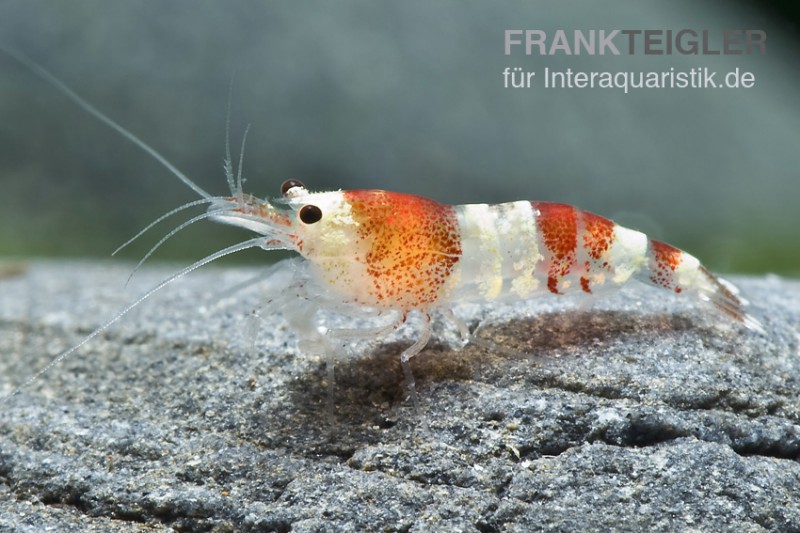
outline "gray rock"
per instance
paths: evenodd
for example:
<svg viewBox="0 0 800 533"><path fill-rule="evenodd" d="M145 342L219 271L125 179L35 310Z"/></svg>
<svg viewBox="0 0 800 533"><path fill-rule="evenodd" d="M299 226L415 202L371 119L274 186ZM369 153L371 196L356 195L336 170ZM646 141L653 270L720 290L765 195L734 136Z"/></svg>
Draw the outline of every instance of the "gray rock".
<svg viewBox="0 0 800 533"><path fill-rule="evenodd" d="M423 413L416 418L407 395L397 355L414 332L408 327L386 341L363 349L337 364L332 424L326 407L327 389L324 361L298 353L296 339L277 312L264 314L253 352L246 316L268 297L262 283L234 293L227 290L256 272L241 268L208 269L194 273L164 290L0 406L0 530L19 531L428 531L800 531L800 357L799 351L800 283L772 277L735 279L768 332L765 336L746 331L701 304L636 285L590 304L551 297L512 307L463 306L456 311L474 327L481 320L482 345L452 348L453 331L440 324L437 340L413 362ZM124 290L128 264L33 262L1 270L0 290L0 392L6 393L168 274L163 267L142 270Z"/></svg>

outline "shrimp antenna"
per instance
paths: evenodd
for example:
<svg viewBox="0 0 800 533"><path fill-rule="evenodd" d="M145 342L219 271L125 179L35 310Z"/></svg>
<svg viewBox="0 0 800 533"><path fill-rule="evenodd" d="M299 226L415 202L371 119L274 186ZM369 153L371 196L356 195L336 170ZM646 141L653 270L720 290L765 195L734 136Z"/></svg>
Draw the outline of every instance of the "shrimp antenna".
<svg viewBox="0 0 800 533"><path fill-rule="evenodd" d="M125 285L127 286L131 279L140 268L166 241L179 232L189 226L199 221L222 214L231 214L235 212L225 208L221 208L211 210L196 216L180 224L165 235L154 245L150 249L135 266L128 278ZM142 230L134 237L117 249L114 253L116 253L139 236L161 221L175 213L197 204L208 203L208 200L197 200L168 212ZM237 218L241 220L251 220L257 222L263 221L260 217L239 213L235 213Z"/></svg>
<svg viewBox="0 0 800 533"><path fill-rule="evenodd" d="M217 199L218 198L210 198L208 199L203 199L190 202L171 210L168 212L162 215L148 225L116 249L111 255L114 256L148 231L162 221L179 212L194 206L208 203Z"/></svg>
<svg viewBox="0 0 800 533"><path fill-rule="evenodd" d="M215 209L196 216L182 223L164 236L153 246L149 250L136 265L130 274L126 282L126 287L134 275L147 260L170 238L182 230L198 221L212 217L229 211L225 209Z"/></svg>
<svg viewBox="0 0 800 533"><path fill-rule="evenodd" d="M240 186L238 188L234 179L231 153L230 146L230 127L231 109L232 95L235 78L235 71L231 78L228 89L228 94L226 110L225 135L225 157L223 166L227 181L231 194L238 197L242 194L242 190Z"/></svg>
<svg viewBox="0 0 800 533"><path fill-rule="evenodd" d="M0 403L4 403L69 356L98 335L106 330L139 305L168 284L209 263L224 256L247 249L260 246L264 239L262 236L244 241L213 253L183 269L166 279L140 297L134 302L120 312L112 319L92 332L80 342L58 356L16 388L10 393L0 398Z"/></svg>
<svg viewBox="0 0 800 533"><path fill-rule="evenodd" d="M250 130L250 124L248 124L243 134L241 148L239 158L237 173L237 189L240 196L243 190L243 184L245 181L242 176L242 170L246 143L248 134Z"/></svg>
<svg viewBox="0 0 800 533"><path fill-rule="evenodd" d="M243 186L244 180L242 176L242 170L246 141L250 128L250 124L248 124L243 135L239 157L238 166L235 177L232 157L230 147L230 130L231 112L233 89L236 75L234 71L229 84L226 112L225 139L225 157L223 166L227 182L232 195L236 197L241 201L243 192Z"/></svg>
<svg viewBox="0 0 800 533"><path fill-rule="evenodd" d="M87 112L126 138L148 154L182 181L203 198L210 199L211 195L200 187L168 161L165 157L138 137L103 113L76 93L67 85L43 67L22 53L0 44L0 50L18 62L58 90Z"/></svg>

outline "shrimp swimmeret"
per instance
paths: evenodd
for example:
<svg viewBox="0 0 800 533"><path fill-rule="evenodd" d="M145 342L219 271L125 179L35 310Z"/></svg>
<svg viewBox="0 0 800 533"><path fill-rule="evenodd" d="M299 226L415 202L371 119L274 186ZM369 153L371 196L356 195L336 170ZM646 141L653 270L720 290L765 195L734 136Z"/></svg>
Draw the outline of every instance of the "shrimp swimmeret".
<svg viewBox="0 0 800 533"><path fill-rule="evenodd" d="M332 355L337 343L389 334L399 328L413 311L422 316L422 328L415 342L399 355L413 402L417 403L409 361L427 345L432 335L431 316L437 313L456 321L465 337L470 334L450 310L455 303L527 300L547 294L592 293L622 285L633 279L706 301L751 330L762 331L760 324L743 310L744 304L731 284L712 275L694 256L599 216L562 203L520 201L496 205L478 204L449 206L421 196L378 190L311 192L298 180L284 181L279 198L265 200L242 192L241 165L235 177L229 149L225 168L231 196L213 197L177 170L155 150L89 104L46 70L16 52L6 51L95 116L153 156L203 198L184 207L207 203L209 211L177 227L165 239L189 224L204 218L253 230L257 236L206 257L163 281L81 342L55 359L30 382L121 318L133 308L170 282L220 257L249 248L295 250L304 261L291 290L283 291L289 323L296 329L303 345ZM371 329L336 330L317 323L317 309L328 309L347 316L377 315L388 318L386 325ZM302 311L288 299L306 302ZM182 209L178 208L156 222Z"/></svg>

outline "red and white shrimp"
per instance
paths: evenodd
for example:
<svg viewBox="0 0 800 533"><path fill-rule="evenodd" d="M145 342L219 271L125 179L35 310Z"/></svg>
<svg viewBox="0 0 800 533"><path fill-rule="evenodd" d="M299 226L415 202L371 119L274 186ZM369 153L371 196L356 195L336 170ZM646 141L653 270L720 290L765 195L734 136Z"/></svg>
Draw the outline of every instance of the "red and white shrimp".
<svg viewBox="0 0 800 533"><path fill-rule="evenodd" d="M92 106L48 72L19 53L5 49L8 53L61 91L73 101L146 151L202 197L159 218L156 223L184 208L207 202L209 210L174 229L146 255L183 227L204 218L253 230L257 236L208 256L168 278L35 375L24 386L103 331L166 284L224 255L250 248L285 249L297 252L305 261L294 265L294 279L279 298L280 308L300 336L301 347L331 355L340 340L371 338L396 331L413 311L423 316L422 329L416 341L399 356L415 407L417 403L409 361L425 347L432 335L431 316L438 312L457 323L464 335L469 335L450 310L457 303L525 300L547 294L596 293L637 279L683 295L691 295L710 302L728 316L751 329L761 331L760 324L743 310L744 303L733 286L713 275L692 255L594 214L564 204L522 201L496 205L478 204L450 206L419 196L379 190L309 192L299 180L284 181L279 198L269 200L242 193L241 164L236 178L228 149L225 168L231 196L213 197L172 166L158 152ZM390 316L388 323L372 329L337 330L318 323L318 309L332 310L347 316Z"/></svg>
<svg viewBox="0 0 800 533"><path fill-rule="evenodd" d="M478 204L450 206L419 196L376 189L311 193L297 180L284 182L281 198L271 201L240 194L214 200L210 207L212 220L244 227L263 235L262 248L296 250L308 262L308 280L324 298L346 314L347 306L395 313L398 318L385 331L398 327L413 310L424 318L419 339L399 356L414 400L414 383L408 362L424 348L431 336L431 315L440 312L450 318L455 303L526 300L546 294L597 293L636 279L679 294L707 300L728 316L754 330L761 331L760 324L743 310L744 303L732 285L712 275L695 257L663 242L649 239L643 233L620 226L606 218L560 203L520 201L496 205Z"/></svg>

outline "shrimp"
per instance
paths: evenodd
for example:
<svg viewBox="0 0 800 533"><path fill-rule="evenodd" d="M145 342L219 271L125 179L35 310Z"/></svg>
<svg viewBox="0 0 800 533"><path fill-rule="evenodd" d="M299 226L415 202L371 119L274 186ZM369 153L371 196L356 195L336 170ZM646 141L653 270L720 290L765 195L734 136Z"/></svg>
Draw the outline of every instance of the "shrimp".
<svg viewBox="0 0 800 533"><path fill-rule="evenodd" d="M451 310L456 303L502 302L509 304L546 295L595 294L618 287L635 279L672 292L706 301L733 320L756 332L764 332L759 322L744 311L745 302L732 284L714 276L694 256L595 214L561 203L520 201L495 205L475 204L451 206L417 195L379 190L311 192L298 180L285 180L276 199L261 199L242 191L241 165L244 149L240 155L238 172L235 177L227 138L225 168L230 196L212 196L179 171L159 153L91 105L47 71L18 52L4 50L94 116L129 139L161 163L202 198L171 211L140 232L134 239L157 223L189 206L209 204L206 212L177 227L147 253L145 260L168 238L187 225L203 219L251 230L256 236L205 257L160 283L72 348L61 354L15 391L12 395L124 316L164 286L217 258L249 248L294 250L301 259L292 261L293 275L270 307L280 308L299 336L302 349L332 356L341 342L378 337L397 331L413 312L422 317L421 330L415 341L398 356L414 408L420 411L410 361L425 348L432 336L432 317L438 313L456 324L467 341L471 333ZM344 329L321 325L318 310L331 310L346 317L389 317L387 323L372 328ZM328 359L329 376L333 376L333 360Z"/></svg>
<svg viewBox="0 0 800 533"><path fill-rule="evenodd" d="M744 302L733 285L715 276L692 255L601 216L561 203L520 201L495 205L477 204L451 206L420 196L380 190L310 192L297 180L287 180L281 187L282 197L271 201L241 194L216 200L210 206L213 221L244 227L264 236L263 249L281 248L296 251L307 261L311 280L323 289L327 299L345 305L395 313L399 317L387 331L394 331L413 311L423 315L423 325L418 340L399 355L412 399L417 404L410 360L424 349L432 335L431 318L435 312L453 320L452 306L456 303L513 302L549 294L596 293L615 288L635 279L672 292L708 301L726 315L750 329L763 332L760 323L744 311Z"/></svg>

